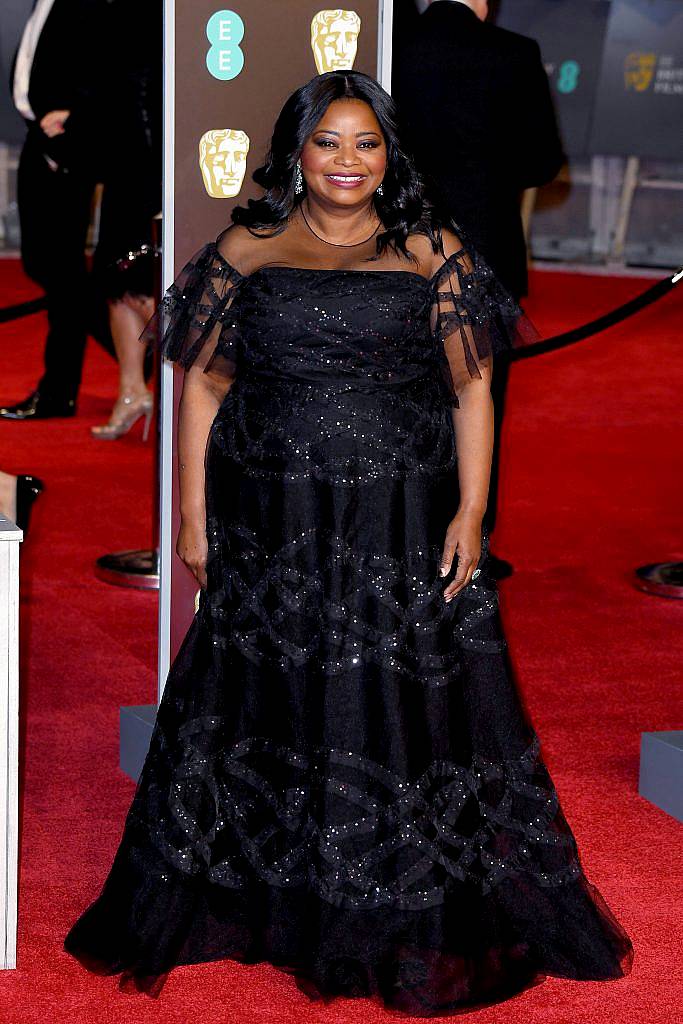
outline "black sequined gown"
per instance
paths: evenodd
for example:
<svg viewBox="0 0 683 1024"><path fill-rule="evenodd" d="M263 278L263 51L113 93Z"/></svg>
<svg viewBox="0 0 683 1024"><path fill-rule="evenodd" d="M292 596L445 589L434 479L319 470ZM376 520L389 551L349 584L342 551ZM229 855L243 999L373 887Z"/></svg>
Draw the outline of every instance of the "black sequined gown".
<svg viewBox="0 0 683 1024"><path fill-rule="evenodd" d="M164 352L187 367L201 356L211 372L235 378L210 431L206 459L208 587L168 679L150 749L115 860L102 893L70 931L65 947L95 971L116 973L141 988L156 989L171 966L225 958L270 962L293 973L311 994L375 995L390 1007L418 1016L448 1013L504 998L548 976L603 980L626 974L632 957L629 939L587 878L511 674L484 542L480 576L447 605L438 571L445 530L459 503L453 416L457 395L495 349L509 343L519 311L478 260L452 244L432 274L392 258L367 263L355 252L353 266L297 266L305 257L281 235L240 260L239 231L234 229L199 253L167 294L162 309Z"/></svg>

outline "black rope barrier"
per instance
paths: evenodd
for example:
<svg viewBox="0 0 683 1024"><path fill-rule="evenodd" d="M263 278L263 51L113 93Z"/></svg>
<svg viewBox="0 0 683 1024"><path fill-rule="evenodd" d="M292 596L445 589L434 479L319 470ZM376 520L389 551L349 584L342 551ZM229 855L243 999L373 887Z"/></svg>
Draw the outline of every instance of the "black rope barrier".
<svg viewBox="0 0 683 1024"><path fill-rule="evenodd" d="M514 361L557 350L569 345L585 339L618 323L640 311L672 291L683 278L683 266L669 276L659 281L634 298L605 314L578 327L554 336L515 350L510 355Z"/></svg>
<svg viewBox="0 0 683 1024"><path fill-rule="evenodd" d="M671 292L683 278L683 266L670 275L654 284L639 295L611 311L580 326L552 337L515 350L510 357L515 361L557 350L587 338L623 321ZM0 324L42 311L46 308L46 297L39 298L0 309Z"/></svg>
<svg viewBox="0 0 683 1024"><path fill-rule="evenodd" d="M45 296L39 298L5 307L0 308L0 323L4 323L45 310L47 306L47 301Z"/></svg>

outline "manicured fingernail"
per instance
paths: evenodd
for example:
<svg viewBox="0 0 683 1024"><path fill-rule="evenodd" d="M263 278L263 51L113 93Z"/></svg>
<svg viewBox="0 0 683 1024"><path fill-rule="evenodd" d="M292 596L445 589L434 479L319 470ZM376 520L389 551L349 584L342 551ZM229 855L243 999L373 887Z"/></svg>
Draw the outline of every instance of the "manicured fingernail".
<svg viewBox="0 0 683 1024"><path fill-rule="evenodd" d="M445 603L450 603L450 602L452 599L452 594L451 596L447 596L445 599Z"/></svg>
<svg viewBox="0 0 683 1024"><path fill-rule="evenodd" d="M441 565L440 570L440 574L442 577L446 576L448 571L447 566L443 565Z"/></svg>

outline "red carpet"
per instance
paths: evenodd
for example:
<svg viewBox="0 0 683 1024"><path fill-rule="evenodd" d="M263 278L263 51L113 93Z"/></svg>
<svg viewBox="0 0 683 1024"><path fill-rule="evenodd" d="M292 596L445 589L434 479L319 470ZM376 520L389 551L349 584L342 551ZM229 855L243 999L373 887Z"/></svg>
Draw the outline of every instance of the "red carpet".
<svg viewBox="0 0 683 1024"><path fill-rule="evenodd" d="M674 705L682 606L641 594L629 585L631 566L683 554L680 523L680 399L676 378L683 356L676 329L681 313L680 291L616 329L565 350L514 367L507 420L504 507L494 549L514 562L517 572L502 587L505 619L523 690L588 874L631 935L636 953L630 977L612 983L569 983L553 979L510 1002L475 1013L478 1024L673 1024L683 1003L683 986L676 984L681 948L681 825L636 795L640 731L682 727L681 708ZM138 434L109 445L89 438L89 425L105 419L115 393L115 370L111 359L92 343L88 352L80 414L75 420L28 424L0 423L0 467L11 472L35 472L47 482L22 557L22 745L23 779L19 969L0 975L1 1024L147 1024L233 1024L376 1024L390 1017L367 1002L310 1003L288 978L266 966L208 965L175 970L158 1000L120 994L113 980L90 977L60 949L64 932L99 888L113 855L134 786L118 770L118 706L151 702L155 692L155 596L106 586L92 578L93 560L104 552L149 544L151 455ZM537 272L528 309L545 335L578 324L640 292L647 281ZM37 379L44 326L42 314L0 328L0 402L23 397ZM1 262L0 305L34 295L12 263Z"/></svg>

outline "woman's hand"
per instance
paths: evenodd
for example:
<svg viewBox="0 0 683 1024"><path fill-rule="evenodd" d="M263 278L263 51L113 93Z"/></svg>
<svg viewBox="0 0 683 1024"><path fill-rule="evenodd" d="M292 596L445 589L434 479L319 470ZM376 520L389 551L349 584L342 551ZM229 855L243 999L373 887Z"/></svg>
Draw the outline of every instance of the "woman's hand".
<svg viewBox="0 0 683 1024"><path fill-rule="evenodd" d="M70 110L54 110L44 115L40 122L40 126L43 131L48 137L52 138L65 132L65 123L70 115Z"/></svg>
<svg viewBox="0 0 683 1024"><path fill-rule="evenodd" d="M445 588L444 597L447 604L450 600L469 583L476 568L481 555L481 537L482 515L461 509L451 521L447 529L440 569L440 576L444 577L450 573L454 558L458 561L454 580Z"/></svg>
<svg viewBox="0 0 683 1024"><path fill-rule="evenodd" d="M205 588L207 584L206 567L208 551L208 545L204 522L197 518L190 520L182 519L176 545L176 551L178 555L195 577L201 587Z"/></svg>

